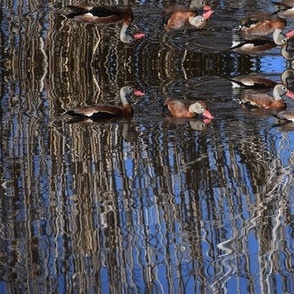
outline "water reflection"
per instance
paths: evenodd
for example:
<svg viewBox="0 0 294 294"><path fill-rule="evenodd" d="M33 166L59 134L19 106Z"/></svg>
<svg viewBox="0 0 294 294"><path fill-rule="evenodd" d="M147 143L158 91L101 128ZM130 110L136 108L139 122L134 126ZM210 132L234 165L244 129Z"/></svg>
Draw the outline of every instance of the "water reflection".
<svg viewBox="0 0 294 294"><path fill-rule="evenodd" d="M0 133L1 137L0 158L0 221L1 253L0 292L77 292L88 293L105 292L116 293L143 292L224 293L262 292L290 293L293 288L293 179L293 129L277 126L277 120L270 112L240 107L238 100L240 92L232 89L230 78L256 72L278 83L287 65L279 50L258 58L226 52L219 53L193 50L194 42L187 47L184 34L178 36L178 45L159 28L162 8L171 2L145 1L143 6L137 2L134 6L136 22L148 35L142 42L126 46L118 40L119 27L99 28L94 26L72 25L46 3L3 3L4 12L9 7L12 13L3 13L1 28L3 37ZM63 116L64 111L78 106L115 102L120 87L126 84L136 85L147 94L135 104L133 118L69 124ZM210 26L223 27L225 36L244 14L254 10L273 10L272 4L267 1L212 1L216 19L211 19ZM209 124L197 119L177 121L164 118L161 103L168 97L191 100L200 98L206 101L215 117ZM202 33L195 35L187 29L187 35L200 39ZM217 38L217 29L206 30ZM294 102L289 99L287 103L290 110ZM25 14L34 10L35 4L39 7L37 12ZM224 23L216 21L218 17L223 19ZM219 43L228 41L221 37Z"/></svg>

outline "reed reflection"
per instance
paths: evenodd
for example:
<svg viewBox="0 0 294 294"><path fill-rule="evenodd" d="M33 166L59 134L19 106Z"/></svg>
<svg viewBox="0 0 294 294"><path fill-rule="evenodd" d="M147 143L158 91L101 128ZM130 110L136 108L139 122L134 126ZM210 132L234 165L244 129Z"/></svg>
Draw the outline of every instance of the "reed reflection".
<svg viewBox="0 0 294 294"><path fill-rule="evenodd" d="M242 275L248 278L248 287L255 287L255 282L249 282L260 266L269 266L264 257L262 264L256 264L256 247L248 247L253 237L264 248L263 242L256 230L256 222L262 223L272 217L272 212L258 206L271 207L275 202L274 191L279 187L275 161L272 166L272 183L278 183L270 187L264 187L262 170L266 170L272 153L259 154L249 173L244 167L250 168L248 148L252 149L252 155L265 148L257 147L265 142L256 143L255 149L245 140L239 148L225 146L215 149L215 141L210 141L210 149L219 150L219 154L206 152L207 134L196 133L187 126L183 129L183 125L169 126L167 133L162 124L160 129L140 133L136 140L128 143L119 135L120 127L115 129L117 135L114 138L113 125L105 124L102 131L109 134L104 144L99 143L103 136L97 133L99 126L95 125L91 127L94 136L90 136L94 143L89 146L104 146L103 153L97 158L100 162L106 160L107 164L100 163L100 172L94 170L94 180L87 185L92 191L96 191L95 201L99 201L104 220L103 227L105 231L100 243L101 251L105 253L109 264L125 265L108 267L109 285L112 285L117 277L121 277L121 287L126 290L135 289L166 289L166 279L175 288L209 287L212 291L227 286L226 284L237 271L237 261L244 262L245 266ZM227 173L219 169L215 174L215 166L224 167L230 175L231 183L224 175L222 183L219 177ZM261 181L255 183L258 190L250 197L250 189L258 173ZM76 186L78 195L91 195L91 192L79 193L79 189L86 189L82 181L80 186ZM96 187L105 187L114 193L99 193ZM239 149L243 164L235 161ZM70 125L74 132L79 131L80 126ZM90 154L99 154L102 150L96 149ZM111 238L106 232L112 228L113 233ZM84 202L81 200L81 211L85 211ZM270 249L265 250L262 256L270 254ZM219 165L220 157L224 157L224 163ZM91 172L89 168L75 169L80 170ZM83 166L92 166L84 161ZM87 148L79 148L83 153ZM283 238L274 234L273 238ZM153 144L152 151L147 147ZM210 169L206 170L208 160ZM79 158L88 158L80 154ZM115 244L123 244L121 248ZM142 128L139 123L137 130ZM208 127L208 133L213 130ZM266 192L268 197L264 198ZM108 243L110 237L112 242Z"/></svg>
<svg viewBox="0 0 294 294"><path fill-rule="evenodd" d="M229 78L250 72L255 62L251 57L229 53L209 54L192 50L200 44L191 43L186 52L185 37L201 38L187 31L176 49L172 42L164 43L162 35L150 37L153 42L145 40L139 45L126 46L119 41L117 28L101 29L76 25L71 26L58 15L52 12L43 15L42 22L48 18L48 25L35 26L35 15L18 16L23 22L16 22L14 17L8 20L10 30L5 30L5 48L14 47L4 53L6 69L3 73L0 126L1 141L0 156L0 185L1 289L7 292L128 292L185 292L190 293L241 292L248 289L252 292L290 292L293 288L293 267L290 260L293 255L293 131L284 132L272 125L276 120L271 114L240 107L237 100L239 94L232 91ZM134 106L134 117L69 124L62 115L64 111L81 105L114 104L121 85L127 83L139 86L147 95ZM201 98L208 103L214 119L207 123L201 119L166 119L159 107L166 97L182 98L190 101ZM228 8L228 15L241 13L229 9L245 4L238 1L222 1L217 5ZM150 32L158 30L152 8L159 5L153 1L150 5ZM22 4L20 10L12 8L15 15L26 13L29 6ZM252 1L246 9L255 9L260 6L261 1ZM269 7L269 1L264 1L261 8ZM223 33L216 31L222 41ZM280 78L274 73L276 83ZM2 14L6 20L10 14Z"/></svg>

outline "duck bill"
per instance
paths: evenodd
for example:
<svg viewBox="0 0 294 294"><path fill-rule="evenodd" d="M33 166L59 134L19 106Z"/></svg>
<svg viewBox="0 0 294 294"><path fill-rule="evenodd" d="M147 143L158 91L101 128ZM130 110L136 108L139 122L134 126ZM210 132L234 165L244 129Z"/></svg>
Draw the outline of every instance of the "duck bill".
<svg viewBox="0 0 294 294"><path fill-rule="evenodd" d="M212 10L210 10L206 12L202 15L204 18L204 19L208 20L213 13L215 11Z"/></svg>
<svg viewBox="0 0 294 294"><path fill-rule="evenodd" d="M214 118L208 110L205 110L203 114L203 116L209 119L213 119Z"/></svg>
<svg viewBox="0 0 294 294"><path fill-rule="evenodd" d="M291 31L287 33L286 34L287 38L290 39L294 34L294 30Z"/></svg>
<svg viewBox="0 0 294 294"><path fill-rule="evenodd" d="M134 95L139 96L144 96L145 95L144 92L143 92L139 90L135 90L134 93Z"/></svg>
<svg viewBox="0 0 294 294"><path fill-rule="evenodd" d="M294 99L294 94L290 91L288 90L286 94L286 96L290 97L290 98Z"/></svg>
<svg viewBox="0 0 294 294"><path fill-rule="evenodd" d="M145 34L143 33L136 33L138 34L134 34L134 39L136 40L141 39L145 37Z"/></svg>

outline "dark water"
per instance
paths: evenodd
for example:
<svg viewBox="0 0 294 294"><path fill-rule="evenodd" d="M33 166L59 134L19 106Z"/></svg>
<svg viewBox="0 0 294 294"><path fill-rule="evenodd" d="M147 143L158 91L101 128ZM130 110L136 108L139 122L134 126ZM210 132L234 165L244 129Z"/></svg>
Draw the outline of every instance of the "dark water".
<svg viewBox="0 0 294 294"><path fill-rule="evenodd" d="M241 55L225 50L231 46L233 29L245 15L258 11L274 11L271 1L227 1L211 1L215 12L206 30L196 32L190 29L165 34L161 26L162 9L171 5L171 1L138 1L134 3L136 30L147 32L146 38L129 46L117 41L119 28L116 24L105 28L68 21L58 12L71 2L2 2L1 33L1 81L0 214L0 293L292 293L294 286L293 260L294 248L293 230L294 200L293 172L294 128L293 124L279 125L271 111L243 108L238 103L240 92L232 87L227 78L257 72L277 82L287 67L278 47L260 56ZM133 98L135 112L133 119L120 119L71 125L63 114L69 108L98 103L117 103L120 86L130 84L145 92L145 97ZM205 100L215 118L209 124L200 119L171 119L163 116L161 105L166 97ZM293 101L287 99L288 108L294 107ZM290 20L286 30L293 26ZM108 1L114 6L118 1Z"/></svg>

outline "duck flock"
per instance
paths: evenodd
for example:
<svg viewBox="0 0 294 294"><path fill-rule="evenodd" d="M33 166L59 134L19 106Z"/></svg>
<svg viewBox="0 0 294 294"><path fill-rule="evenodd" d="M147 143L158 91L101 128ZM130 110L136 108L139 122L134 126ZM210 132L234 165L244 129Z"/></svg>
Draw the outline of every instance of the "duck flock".
<svg viewBox="0 0 294 294"><path fill-rule="evenodd" d="M276 11L272 14L254 15L247 19L243 20L237 30L238 38L229 49L239 53L258 54L281 45L281 53L290 65L294 58L294 50L293 41L294 31L284 32L288 18L294 17L294 0L285 0L281 2L275 2ZM241 103L249 107L257 107L267 109L276 109L275 114L280 120L294 122L294 110L286 110L286 103L282 96L287 96L294 99L294 95L289 89L294 80L294 72L290 68L284 72L280 84L258 75L254 75L232 78L233 86L245 88L239 98ZM121 23L120 36L120 41L127 44L146 37L142 32L131 34L129 30L133 20L133 10L129 7L118 8L114 7L103 7L82 5L77 7L72 5L67 7L70 11L65 17L80 22L88 22L103 25L119 22ZM164 10L162 22L166 31L171 31L186 27L193 27L197 30L205 28L214 11L206 0L192 0L189 7L177 5ZM143 92L135 89L131 86L125 86L120 89L121 106L107 105L96 105L92 107L85 107L67 111L67 114L79 120L90 119L94 120L105 118L128 116L134 114L129 99L132 95L143 96ZM209 111L205 102L199 100L194 102L169 98L164 101L164 114L179 118L191 118L201 115L209 121L214 117Z"/></svg>

